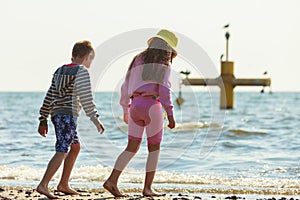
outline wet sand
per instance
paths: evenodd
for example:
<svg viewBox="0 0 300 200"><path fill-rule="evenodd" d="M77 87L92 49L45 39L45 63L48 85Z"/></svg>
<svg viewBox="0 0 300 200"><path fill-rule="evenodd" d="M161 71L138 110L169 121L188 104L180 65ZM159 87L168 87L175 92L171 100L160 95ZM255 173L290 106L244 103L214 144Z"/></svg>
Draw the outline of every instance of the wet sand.
<svg viewBox="0 0 300 200"><path fill-rule="evenodd" d="M131 196L124 198L116 198L116 199L133 200L212 200L233 199L231 200L238 199L245 199L268 200L300 200L300 196L285 196L275 197L271 195L267 196L252 195L248 197L247 195L235 195L209 194L200 195L188 194L183 194L179 193L175 194L166 194L165 196L153 197L144 197L140 195L127 193ZM15 200L13 199L21 200L26 200L30 199L35 200L45 200L49 199L46 196L42 195L37 192L33 188L15 187L2 186L0 189L0 200ZM112 195L103 189L75 189L82 194L80 195L67 195L60 193L53 189L49 190L61 199L70 200L98 200L115 199Z"/></svg>

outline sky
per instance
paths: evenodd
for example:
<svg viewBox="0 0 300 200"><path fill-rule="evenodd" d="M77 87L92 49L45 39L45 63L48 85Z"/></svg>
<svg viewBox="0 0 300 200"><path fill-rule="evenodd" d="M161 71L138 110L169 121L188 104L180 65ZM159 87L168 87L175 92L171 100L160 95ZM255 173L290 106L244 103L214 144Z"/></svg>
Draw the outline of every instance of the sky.
<svg viewBox="0 0 300 200"><path fill-rule="evenodd" d="M133 30L147 28L165 28L186 36L202 47L219 71L219 56L225 52L225 40L223 26L230 23L229 60L234 61L235 69L235 77L240 78L262 78L264 71L268 71L267 77L271 77L272 85L272 91L300 91L300 82L298 77L300 73L299 55L300 51L300 1L296 0L196 0L179 1L173 0L153 0L149 1L139 0L130 0L126 1L108 0L103 1L99 0L44 0L0 0L0 22L1 27L0 48L1 63L0 84L0 91L46 91L50 85L52 75L56 68L70 61L72 48L75 42L85 39L90 40L96 48L116 35ZM115 67L107 71L107 75L118 84L125 72L131 59L131 54L126 57L115 61ZM116 86L103 83L96 89L100 91L109 91L114 90ZM183 66L178 60L180 67L173 63L175 71L190 66ZM250 88L238 87L235 89L242 91ZM254 87L250 89L258 92L261 88Z"/></svg>

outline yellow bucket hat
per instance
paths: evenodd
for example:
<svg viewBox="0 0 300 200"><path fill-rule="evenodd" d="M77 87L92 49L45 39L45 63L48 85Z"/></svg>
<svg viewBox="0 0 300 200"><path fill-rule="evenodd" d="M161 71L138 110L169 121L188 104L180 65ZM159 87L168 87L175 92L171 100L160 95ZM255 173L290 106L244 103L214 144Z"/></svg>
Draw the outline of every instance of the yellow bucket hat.
<svg viewBox="0 0 300 200"><path fill-rule="evenodd" d="M176 51L176 47L178 43L178 39L176 35L173 33L165 29L163 29L161 30L153 37L149 39L147 43L148 43L148 45L150 44L153 39L154 38L159 38L163 40L172 48Z"/></svg>

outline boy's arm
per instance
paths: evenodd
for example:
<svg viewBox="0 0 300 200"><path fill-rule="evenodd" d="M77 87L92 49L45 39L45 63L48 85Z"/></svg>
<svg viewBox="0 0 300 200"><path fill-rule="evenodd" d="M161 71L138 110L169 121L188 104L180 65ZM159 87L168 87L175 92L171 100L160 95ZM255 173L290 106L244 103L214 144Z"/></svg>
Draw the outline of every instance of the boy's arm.
<svg viewBox="0 0 300 200"><path fill-rule="evenodd" d="M40 114L39 121L42 122L43 122L43 121L47 123L47 119L50 113L50 105L53 100L53 92L55 89L54 79L53 81L52 79L52 83L49 89L48 90L46 95L44 99L42 107L40 109Z"/></svg>
<svg viewBox="0 0 300 200"><path fill-rule="evenodd" d="M48 90L46 95L44 99L42 107L40 109L40 115L39 119L40 123L39 122L38 132L44 137L46 137L47 131L48 133L48 128L47 119L50 113L50 105L53 100L53 92L55 88L54 81L53 79L52 82L52 83L49 89Z"/></svg>
<svg viewBox="0 0 300 200"><path fill-rule="evenodd" d="M84 68L80 68L77 75L76 79L77 87L77 92L79 96L80 100L80 102L86 114L91 120L95 125L99 132L99 127L103 126L99 119L99 116L97 112L96 106L93 100L93 94L92 96L90 77L89 72Z"/></svg>

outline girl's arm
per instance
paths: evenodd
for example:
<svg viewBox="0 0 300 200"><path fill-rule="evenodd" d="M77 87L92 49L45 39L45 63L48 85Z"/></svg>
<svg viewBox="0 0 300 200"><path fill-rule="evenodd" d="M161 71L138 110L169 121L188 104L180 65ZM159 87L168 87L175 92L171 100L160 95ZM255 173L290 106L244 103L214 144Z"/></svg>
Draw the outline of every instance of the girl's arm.
<svg viewBox="0 0 300 200"><path fill-rule="evenodd" d="M173 107L171 91L171 84L169 80L171 71L169 66L165 74L165 76L163 82L164 83L159 84L159 92L158 90L159 95L159 99L168 116L173 116Z"/></svg>
<svg viewBox="0 0 300 200"><path fill-rule="evenodd" d="M169 88L165 86L160 84L159 87L159 99L168 116L173 116L173 106L171 92L170 88Z"/></svg>
<svg viewBox="0 0 300 200"><path fill-rule="evenodd" d="M125 123L127 121L129 121L125 119L125 118L129 116L127 116L129 111L130 103L130 96L128 90L129 80L130 76L130 72L133 67L134 67L134 63L137 57L138 56L135 56L130 64L128 69L126 75L125 79L121 87L121 91L120 104L122 106L124 115L124 119ZM126 117L125 116L126 114Z"/></svg>
<svg viewBox="0 0 300 200"><path fill-rule="evenodd" d="M120 104L122 106L124 115L125 114L128 114L130 105L130 97L128 93L128 86L129 82L128 84L129 78L129 73L128 71L125 79L125 80L122 85L121 87L121 91Z"/></svg>

